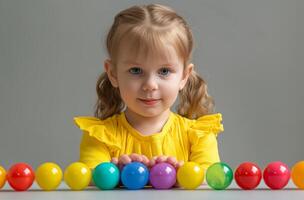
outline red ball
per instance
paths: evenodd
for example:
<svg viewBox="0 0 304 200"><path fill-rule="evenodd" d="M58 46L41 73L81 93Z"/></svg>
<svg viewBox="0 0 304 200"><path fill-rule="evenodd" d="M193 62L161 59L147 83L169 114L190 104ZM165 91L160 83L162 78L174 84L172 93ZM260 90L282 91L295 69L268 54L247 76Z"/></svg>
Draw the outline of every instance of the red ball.
<svg viewBox="0 0 304 200"><path fill-rule="evenodd" d="M259 184L262 178L262 176L261 169L254 163L249 162L245 162L241 164L240 164L236 170L234 175L236 183L237 183L239 187L245 190L250 190L256 188Z"/></svg>
<svg viewBox="0 0 304 200"><path fill-rule="evenodd" d="M288 167L285 163L278 161L274 162L272 162L268 164L266 168L264 169L263 176L265 184L270 188L276 190L284 188L287 185L290 178L290 171Z"/></svg>
<svg viewBox="0 0 304 200"><path fill-rule="evenodd" d="M34 172L31 166L26 163L16 163L10 168L7 174L7 180L9 184L14 190L19 191L24 191L26 190L32 185L35 178Z"/></svg>

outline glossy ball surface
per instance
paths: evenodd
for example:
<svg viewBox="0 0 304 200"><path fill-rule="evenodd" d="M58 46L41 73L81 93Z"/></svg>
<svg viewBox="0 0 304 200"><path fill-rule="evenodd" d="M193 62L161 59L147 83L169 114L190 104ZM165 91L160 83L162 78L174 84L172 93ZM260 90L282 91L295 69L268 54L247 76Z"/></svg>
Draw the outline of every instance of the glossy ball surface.
<svg viewBox="0 0 304 200"><path fill-rule="evenodd" d="M290 172L288 167L285 163L278 161L274 162L272 162L268 164L264 170L263 174L263 178L266 185L270 188L276 190L284 188L287 185L290 178Z"/></svg>
<svg viewBox="0 0 304 200"><path fill-rule="evenodd" d="M45 162L47 163L44 163L39 166L38 167L35 174L36 174L36 181L40 188L47 191L54 190L59 186L62 180L63 174L61 168L55 163L49 162Z"/></svg>
<svg viewBox="0 0 304 200"><path fill-rule="evenodd" d="M0 167L0 189L5 185L6 181L6 171L1 165Z"/></svg>
<svg viewBox="0 0 304 200"><path fill-rule="evenodd" d="M90 183L92 174L90 169L83 163L79 162L75 162L71 164L65 169L64 176L64 180L67 185L73 190L82 190L86 188L89 184Z"/></svg>
<svg viewBox="0 0 304 200"><path fill-rule="evenodd" d="M29 188L30 188L33 183L35 179L35 175L33 170L31 166L29 164L25 163L16 163L8 170L7 175L7 180L9 184L14 190L19 191L25 191Z"/></svg>
<svg viewBox="0 0 304 200"><path fill-rule="evenodd" d="M121 173L121 181L124 186L128 189L134 190L143 188L148 182L149 180L149 171L147 167L143 164L139 162L133 162L124 166Z"/></svg>
<svg viewBox="0 0 304 200"><path fill-rule="evenodd" d="M212 188L216 190L222 190L227 188L231 183L233 179L233 171L226 163L220 162L212 164L207 170L206 175L206 180L208 185Z"/></svg>
<svg viewBox="0 0 304 200"><path fill-rule="evenodd" d="M107 190L115 188L118 185L120 177L120 173L119 170L116 165L110 162L103 162L96 166L94 170L93 171L93 180L96 186L100 189Z"/></svg>
<svg viewBox="0 0 304 200"><path fill-rule="evenodd" d="M150 173L150 182L153 187L157 189L168 189L172 187L176 182L176 171L174 167L171 164L167 163L158 163L151 168Z"/></svg>
<svg viewBox="0 0 304 200"><path fill-rule="evenodd" d="M191 189L195 189L201 185L204 179L204 172L202 167L198 164L194 162L185 162L183 166L179 167L178 171L177 172L177 180L180 186L186 189L193 190Z"/></svg>
<svg viewBox="0 0 304 200"><path fill-rule="evenodd" d="M249 190L253 189L257 187L261 181L262 177L262 173L260 168L255 163L249 162L244 162L238 166L234 174L234 177L236 182L239 187L245 190Z"/></svg>
<svg viewBox="0 0 304 200"><path fill-rule="evenodd" d="M292 167L291 176L293 182L298 188L303 189L304 189L304 161L300 161L298 162Z"/></svg>

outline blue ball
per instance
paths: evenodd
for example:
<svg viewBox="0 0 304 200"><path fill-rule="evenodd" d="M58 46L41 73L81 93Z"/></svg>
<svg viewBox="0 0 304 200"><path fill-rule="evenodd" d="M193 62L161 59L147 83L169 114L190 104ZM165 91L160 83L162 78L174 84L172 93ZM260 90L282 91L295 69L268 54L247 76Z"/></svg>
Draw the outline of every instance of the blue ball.
<svg viewBox="0 0 304 200"><path fill-rule="evenodd" d="M147 167L143 164L139 162L133 162L128 164L122 169L121 176L121 181L124 186L128 189L134 190L143 188L148 182L149 180L149 171Z"/></svg>

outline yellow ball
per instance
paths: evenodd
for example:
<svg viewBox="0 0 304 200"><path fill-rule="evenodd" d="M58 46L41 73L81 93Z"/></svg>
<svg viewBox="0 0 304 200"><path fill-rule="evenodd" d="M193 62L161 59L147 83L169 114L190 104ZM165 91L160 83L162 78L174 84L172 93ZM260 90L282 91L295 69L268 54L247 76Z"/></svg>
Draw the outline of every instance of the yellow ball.
<svg viewBox="0 0 304 200"><path fill-rule="evenodd" d="M181 186L186 189L195 189L201 185L204 179L204 172L202 167L198 164L194 162L187 162L177 170L177 180L180 186Z"/></svg>
<svg viewBox="0 0 304 200"><path fill-rule="evenodd" d="M304 161L300 161L296 163L292 168L291 174L291 178L293 182L298 188L303 189L304 189Z"/></svg>
<svg viewBox="0 0 304 200"><path fill-rule="evenodd" d="M91 170L83 163L79 162L75 162L71 164L65 169L64 176L64 180L67 185L73 190L82 190L86 188L89 184L91 180Z"/></svg>
<svg viewBox="0 0 304 200"><path fill-rule="evenodd" d="M37 183L42 189L47 191L54 190L59 186L62 180L62 176L63 176L61 168L56 164L54 163L48 162L40 165L37 169L35 174L36 176L36 181Z"/></svg>
<svg viewBox="0 0 304 200"><path fill-rule="evenodd" d="M0 189L5 185L6 179L6 171L1 165L0 167Z"/></svg>

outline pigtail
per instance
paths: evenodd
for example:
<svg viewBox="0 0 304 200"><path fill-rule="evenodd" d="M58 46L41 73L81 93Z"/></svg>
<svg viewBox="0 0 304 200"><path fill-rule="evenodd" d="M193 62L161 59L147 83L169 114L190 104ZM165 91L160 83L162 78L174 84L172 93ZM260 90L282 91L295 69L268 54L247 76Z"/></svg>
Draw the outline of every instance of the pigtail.
<svg viewBox="0 0 304 200"><path fill-rule="evenodd" d="M214 103L213 99L208 93L207 89L207 85L203 78L199 76L199 74L193 70L192 71L185 86L179 93L179 103L177 106L177 112L181 115L190 119L196 119L201 116L212 113L214 108Z"/></svg>
<svg viewBox="0 0 304 200"><path fill-rule="evenodd" d="M124 109L125 105L120 96L119 90L118 88L114 88L111 83L106 72L103 72L98 79L96 86L97 96L98 94L98 99L95 106L95 117L102 119L105 119L115 114L119 113Z"/></svg>

